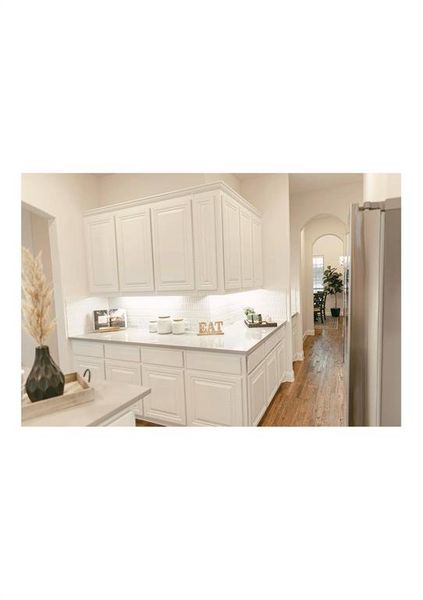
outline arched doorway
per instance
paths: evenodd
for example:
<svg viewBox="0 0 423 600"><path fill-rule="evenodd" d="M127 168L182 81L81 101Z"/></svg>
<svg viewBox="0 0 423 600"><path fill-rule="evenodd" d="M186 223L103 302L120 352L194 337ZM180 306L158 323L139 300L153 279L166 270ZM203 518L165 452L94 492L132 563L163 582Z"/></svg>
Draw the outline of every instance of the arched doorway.
<svg viewBox="0 0 423 600"><path fill-rule="evenodd" d="M340 219L334 215L322 214L314 217L307 222L303 227L301 231L301 310L304 336L310 335L314 335L313 289L313 254L315 250L315 243L319 244L319 240L323 240L320 244L331 259L337 256L334 252L339 253L339 258L345 254L347 231L347 225ZM334 238L340 241L337 247ZM325 247L325 241L329 241L329 246ZM327 309L331 306L330 300Z"/></svg>

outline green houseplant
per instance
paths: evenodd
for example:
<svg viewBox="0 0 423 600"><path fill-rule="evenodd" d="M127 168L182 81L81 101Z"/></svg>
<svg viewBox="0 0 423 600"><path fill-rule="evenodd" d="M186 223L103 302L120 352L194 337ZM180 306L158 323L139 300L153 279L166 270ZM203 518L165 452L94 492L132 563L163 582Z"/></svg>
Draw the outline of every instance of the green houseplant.
<svg viewBox="0 0 423 600"><path fill-rule="evenodd" d="M329 266L325 270L323 276L324 291L333 296L334 294L335 308L331 308L331 313L333 317L339 317L340 313L340 308L337 307L337 294L342 293L343 289L343 285L342 274L333 267Z"/></svg>

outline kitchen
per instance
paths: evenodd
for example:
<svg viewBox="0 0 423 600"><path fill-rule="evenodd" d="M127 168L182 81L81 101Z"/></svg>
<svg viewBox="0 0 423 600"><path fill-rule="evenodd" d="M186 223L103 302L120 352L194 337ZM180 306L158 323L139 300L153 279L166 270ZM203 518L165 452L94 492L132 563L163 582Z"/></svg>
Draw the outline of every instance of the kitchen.
<svg viewBox="0 0 423 600"><path fill-rule="evenodd" d="M294 391L309 358L304 352L315 332L309 320L309 279L302 250L311 221L329 227L320 215L335 217L345 226L344 250L347 255L348 217L352 205L400 196L400 176L377 174L278 174L230 173L105 174L22 174L23 231L22 244L42 252L54 290L55 335L49 344L54 358L64 373L75 372L86 379L97 395L94 405L127 389L130 397L99 420L87 421L87 411L94 409L90 402L26 420L27 425L66 425L71 414L83 416L82 424L193 426L232 426L287 425L283 420L267 422L265 417L288 400L301 403L301 392ZM345 425L349 422L347 394L339 400L336 419L290 421L290 425ZM25 378L32 366L30 341L22 337ZM345 315L341 315L339 329L344 339ZM344 378L344 367L335 375ZM38 232L44 219L44 235Z"/></svg>

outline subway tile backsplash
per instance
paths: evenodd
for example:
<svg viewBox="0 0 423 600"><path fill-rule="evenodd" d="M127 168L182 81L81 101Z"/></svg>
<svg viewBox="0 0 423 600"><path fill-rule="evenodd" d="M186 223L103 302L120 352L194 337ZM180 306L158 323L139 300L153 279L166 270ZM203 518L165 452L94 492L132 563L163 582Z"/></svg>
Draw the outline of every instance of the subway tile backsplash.
<svg viewBox="0 0 423 600"><path fill-rule="evenodd" d="M247 306L252 306L265 317L269 315L276 321L286 320L287 314L287 294L278 290L274 291L259 289L221 295L151 296L127 296L107 298L88 298L68 301L66 307L68 326L68 335L77 335L93 331L93 323L92 314L95 309L112 308L123 308L127 310L128 327L148 328L148 321L156 318L160 315L167 315L184 318L187 330L197 331L199 321L220 320L224 321L224 327L244 319L243 309Z"/></svg>

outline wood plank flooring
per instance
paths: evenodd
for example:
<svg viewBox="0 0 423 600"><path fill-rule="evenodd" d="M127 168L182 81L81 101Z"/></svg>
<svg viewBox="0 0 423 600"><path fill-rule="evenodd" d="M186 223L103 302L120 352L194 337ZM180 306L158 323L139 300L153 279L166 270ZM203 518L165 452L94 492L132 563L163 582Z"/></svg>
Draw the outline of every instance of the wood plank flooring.
<svg viewBox="0 0 423 600"><path fill-rule="evenodd" d="M307 336L304 345L304 361L294 362L295 381L291 383L283 383L279 389L258 426L344 426L344 416L343 347L343 332L341 319L338 328L328 316L327 326L315 328L315 336Z"/></svg>

